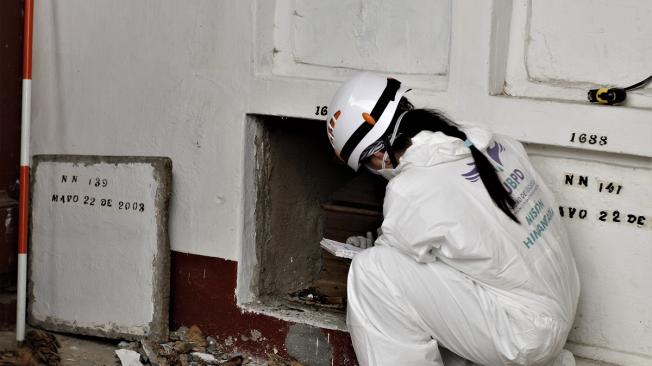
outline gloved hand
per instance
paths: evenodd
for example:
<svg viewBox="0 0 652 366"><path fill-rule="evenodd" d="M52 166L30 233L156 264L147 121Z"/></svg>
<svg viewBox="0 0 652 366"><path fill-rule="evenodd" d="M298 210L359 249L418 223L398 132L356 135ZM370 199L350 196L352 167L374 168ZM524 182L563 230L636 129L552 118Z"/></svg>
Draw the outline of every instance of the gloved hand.
<svg viewBox="0 0 652 366"><path fill-rule="evenodd" d="M367 232L366 237L362 236L352 236L347 238L346 243L354 246L359 247L362 249L365 249L373 246L374 244L374 238L372 233L371 232Z"/></svg>

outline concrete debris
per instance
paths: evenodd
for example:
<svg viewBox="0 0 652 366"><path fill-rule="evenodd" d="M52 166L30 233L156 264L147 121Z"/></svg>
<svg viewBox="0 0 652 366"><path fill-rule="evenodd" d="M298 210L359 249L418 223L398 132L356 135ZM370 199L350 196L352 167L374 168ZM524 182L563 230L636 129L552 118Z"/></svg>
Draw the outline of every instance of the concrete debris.
<svg viewBox="0 0 652 366"><path fill-rule="evenodd" d="M194 325L189 328L181 327L177 331L171 332L169 341L161 342L145 339L133 342L122 341L118 345L119 350L115 351L123 365L173 366L179 365L184 366L205 366L209 365L236 366L244 365L248 363L242 355L235 355L225 351L223 345L219 343L216 337L205 337L199 327ZM262 339L262 334L256 330L251 332L253 339ZM233 342L232 337L228 338Z"/></svg>
<svg viewBox="0 0 652 366"><path fill-rule="evenodd" d="M263 336L262 338L262 333L258 330L256 329L254 329L250 331L251 336L251 340L256 341L264 340Z"/></svg>
<svg viewBox="0 0 652 366"><path fill-rule="evenodd" d="M199 361L204 362L209 365L215 365L219 363L217 358L214 356L210 354L198 352L193 352L191 354L193 361Z"/></svg>
<svg viewBox="0 0 652 366"><path fill-rule="evenodd" d="M256 342L264 340L263 336L262 338L262 333L258 330L254 329L250 331L250 336L247 336L243 334L240 337L242 341L254 341Z"/></svg>
<svg viewBox="0 0 652 366"><path fill-rule="evenodd" d="M120 361L122 366L141 366L144 364L140 362L141 355L137 352L126 349L119 349L115 351L115 352L118 357Z"/></svg>
<svg viewBox="0 0 652 366"><path fill-rule="evenodd" d="M162 353L165 355L169 355L173 353L175 349L175 342L167 342L169 343L165 343L161 344L162 349Z"/></svg>
<svg viewBox="0 0 652 366"><path fill-rule="evenodd" d="M158 360L158 356L161 352L161 346L155 342L148 340L144 340L140 343L147 359L152 366L160 366Z"/></svg>
<svg viewBox="0 0 652 366"><path fill-rule="evenodd" d="M235 341L232 336L229 336L225 341L225 345L228 346L232 346L235 342Z"/></svg>
<svg viewBox="0 0 652 366"><path fill-rule="evenodd" d="M122 341L118 344L118 348L123 349L130 349L132 345L132 344L136 342L132 342Z"/></svg>
<svg viewBox="0 0 652 366"><path fill-rule="evenodd" d="M225 350L236 343L232 336L225 338L223 344L218 341L217 337L205 336L199 327L194 326L188 327L182 327L175 331L170 333L170 340L163 342L158 342L148 339L132 342L121 342L117 345L120 349L115 351L123 366L205 366L214 365L225 366L262 365L263 360L256 361ZM269 366L304 366L295 360L287 359L275 353L269 354L265 364ZM259 330L252 329L247 340L260 341L265 339Z"/></svg>
<svg viewBox="0 0 652 366"><path fill-rule="evenodd" d="M186 341L190 342L190 343L194 344L195 347L206 347L207 345L206 339L205 339L201 330L198 326L194 325L188 329L188 330L186 334Z"/></svg>
<svg viewBox="0 0 652 366"><path fill-rule="evenodd" d="M181 341L177 341L175 344L174 349L177 353L188 353L193 350L193 344L188 342Z"/></svg>
<svg viewBox="0 0 652 366"><path fill-rule="evenodd" d="M207 343L206 352L213 354L219 351L219 345L216 339L212 337L208 336L206 339Z"/></svg>
<svg viewBox="0 0 652 366"><path fill-rule="evenodd" d="M184 326L182 326L177 329L177 331L171 332L169 338L173 341L185 341L187 332L188 332L188 328Z"/></svg>

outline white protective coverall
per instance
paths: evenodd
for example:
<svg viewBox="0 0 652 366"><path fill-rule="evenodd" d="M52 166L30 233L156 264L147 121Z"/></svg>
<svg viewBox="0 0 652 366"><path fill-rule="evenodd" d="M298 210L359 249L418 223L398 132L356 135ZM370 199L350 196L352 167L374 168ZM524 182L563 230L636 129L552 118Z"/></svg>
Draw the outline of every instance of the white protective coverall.
<svg viewBox="0 0 652 366"><path fill-rule="evenodd" d="M522 224L515 223L494 204L479 177L469 150L462 141L439 132L422 131L412 139L412 145L407 149L386 189L382 233L373 246L354 257L349 273L347 323L360 365L443 365L438 344L479 365L536 365L559 364L559 356L573 322L579 293L579 280L571 249L558 215L554 198L530 163L522 145L509 137L491 134L485 127L462 125L468 137L495 165L499 176L517 203L514 212Z"/></svg>

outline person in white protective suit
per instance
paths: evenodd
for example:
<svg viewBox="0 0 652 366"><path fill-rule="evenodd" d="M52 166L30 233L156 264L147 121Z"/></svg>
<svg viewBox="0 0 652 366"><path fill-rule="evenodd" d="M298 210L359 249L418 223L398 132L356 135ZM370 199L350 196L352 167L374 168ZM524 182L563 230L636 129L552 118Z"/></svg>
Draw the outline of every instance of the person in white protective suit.
<svg viewBox="0 0 652 366"><path fill-rule="evenodd" d="M444 365L438 346L478 365L574 365L574 356L563 348L574 319L579 292L578 274L569 243L559 218L553 195L532 166L522 145L510 137L492 134L485 126L454 123L438 112L414 108L403 95L406 91L397 80L369 73L360 73L340 88L328 106L327 133L337 155L356 171L363 165L388 179L381 232L374 246L356 255L349 270L347 321L359 365Z"/></svg>

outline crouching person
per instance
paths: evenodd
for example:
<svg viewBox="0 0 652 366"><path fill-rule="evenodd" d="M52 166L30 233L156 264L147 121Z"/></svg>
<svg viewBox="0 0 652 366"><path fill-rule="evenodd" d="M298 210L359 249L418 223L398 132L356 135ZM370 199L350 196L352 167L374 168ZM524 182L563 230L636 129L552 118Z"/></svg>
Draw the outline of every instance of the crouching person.
<svg viewBox="0 0 652 366"><path fill-rule="evenodd" d="M509 137L493 134L484 126L454 123L436 111L415 109L403 95L405 91L397 80L362 72L343 85L333 98L328 110L327 133L337 155L356 171L362 166L389 179L383 208L384 218L380 235L373 246L354 257L349 273L347 323L360 365L444 365L439 347L444 347L464 359L480 365L574 365L573 355L562 349L574 319L580 287L575 262L552 195L532 166L522 145Z"/></svg>

